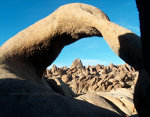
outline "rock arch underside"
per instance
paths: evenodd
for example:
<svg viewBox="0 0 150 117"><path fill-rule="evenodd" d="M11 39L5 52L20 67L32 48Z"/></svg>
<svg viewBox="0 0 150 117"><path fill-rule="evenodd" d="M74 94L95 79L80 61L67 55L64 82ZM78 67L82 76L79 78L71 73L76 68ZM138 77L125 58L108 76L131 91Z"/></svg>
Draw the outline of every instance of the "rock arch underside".
<svg viewBox="0 0 150 117"><path fill-rule="evenodd" d="M138 116L137 112L134 106L133 99L134 87L129 87L126 89L119 86L129 86L125 81L134 80L134 86L138 76L138 71L143 63L142 50L140 37L135 34L131 31L116 24L111 22L107 16L99 9L90 5L79 3L72 3L60 7L50 15L32 25L20 32L3 44L0 48L0 116L13 116L17 117L24 116L35 116L70 117L82 116L83 117L110 117L133 116ZM55 66L54 65L50 72L48 69L45 73L46 68L55 60L65 46L70 44L82 38L94 36L104 37L106 42L114 52L128 64L121 66L116 66L112 64L106 67L102 66L84 68L79 59L74 62L79 65L72 65L69 70L66 68L60 69ZM81 93L79 94L70 88L67 83L74 72L78 72L78 74L82 74L82 79L74 79L74 82L86 81L82 83L88 83L86 80L92 79L91 86L97 87L93 84L98 80L101 81L100 76L104 75L105 79L105 83L101 84L107 85L114 82L117 84L119 78L121 78L121 82L116 89L102 92L102 91ZM97 78L93 79L90 75L87 79L84 77L85 74L98 74ZM139 101L136 97L137 93L135 96L136 109L140 112ZM67 71L68 74L54 78L52 77ZM147 77L148 73L143 69L141 70L145 72L139 76ZM112 71L117 74L121 74L116 77L111 74L107 75ZM98 87L101 83L97 83Z"/></svg>

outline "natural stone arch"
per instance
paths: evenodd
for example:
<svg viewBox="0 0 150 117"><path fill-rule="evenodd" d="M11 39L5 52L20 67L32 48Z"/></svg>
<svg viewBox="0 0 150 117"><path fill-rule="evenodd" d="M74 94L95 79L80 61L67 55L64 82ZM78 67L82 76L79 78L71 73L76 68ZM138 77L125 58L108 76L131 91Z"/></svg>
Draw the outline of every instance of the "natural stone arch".
<svg viewBox="0 0 150 117"><path fill-rule="evenodd" d="M89 5L75 3L77 4L73 4L65 5L61 7L53 13L47 17L38 22L24 30L20 32L5 43L1 48L1 56L6 57L3 59L8 60L12 57L17 60L18 59L29 61L39 75L41 75L45 68L54 61L54 60L59 54L64 46L72 43L84 37L93 36L103 36L105 40L112 49L116 54L121 56L123 60L130 62L130 64L133 64L133 60L127 60L133 58L130 54L131 53L140 60L141 58L140 41L138 36L137 36L129 30L110 22L106 15L100 10L96 8ZM40 66L36 66L38 62ZM130 55L124 56L125 54L129 54ZM41 60L45 60L42 63ZM134 64L135 67L138 66ZM70 9L70 12L67 10ZM55 51L52 50L55 48Z"/></svg>
<svg viewBox="0 0 150 117"><path fill-rule="evenodd" d="M103 36L105 40L115 53L134 67L138 70L138 65L141 60L141 47L139 37L129 30L110 22L107 16L100 10L92 6L78 3L66 5L61 7L49 16L45 18L24 30L20 32L5 43L0 49L1 54L0 57L0 71L1 85L8 93L18 93L18 90L9 90L15 88L21 88L23 92L29 91L29 95L26 97L32 99L30 100L22 99L23 103L27 102L31 104L25 106L25 107L37 105L33 110L42 112L46 115L51 114L57 114L54 112L50 112L52 111L47 109L53 109L53 105L50 105L56 103L57 111L60 112L65 111L68 115L75 116L78 111L76 109L82 106L85 107L87 106L89 108L81 108L82 112L89 112L89 117L91 112L97 113L95 116L103 115L110 116L112 115L119 116L119 115L107 110L102 108L98 108L92 105L75 100L64 97L54 93L51 89L46 82L41 79L43 73L47 66L51 64L56 58L62 50L64 46L72 43L84 37L93 36ZM42 97L31 95L37 91L40 95L43 93L47 94ZM39 109L41 101L44 103L44 109ZM14 104L17 102L17 98L12 96ZM6 101L8 101L9 96L4 93L3 96L6 97ZM63 108L64 106L69 108L70 112ZM27 112L24 109L19 111L23 113ZM15 109L23 106L19 105ZM36 103L39 99L40 103ZM34 103L33 98L36 98ZM85 113L81 114L82 117ZM45 100L48 102L45 104ZM63 102L61 106L60 102ZM13 109L14 105L11 105ZM60 110L62 108L65 110ZM107 108L107 104L105 107ZM71 105L73 108L72 110Z"/></svg>

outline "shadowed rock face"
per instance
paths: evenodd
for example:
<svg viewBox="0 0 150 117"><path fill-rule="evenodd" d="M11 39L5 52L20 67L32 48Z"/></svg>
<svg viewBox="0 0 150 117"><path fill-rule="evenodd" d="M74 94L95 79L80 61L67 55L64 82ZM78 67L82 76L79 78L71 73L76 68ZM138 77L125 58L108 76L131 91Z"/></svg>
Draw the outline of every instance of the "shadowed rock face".
<svg viewBox="0 0 150 117"><path fill-rule="evenodd" d="M140 67L139 73L139 77L135 88L134 97L134 102L140 117L149 117L150 105L150 66L150 58L149 54L150 50L150 46L149 35L150 31L149 27L150 27L149 19L150 17L148 12L150 11L150 1L144 0L136 0L137 6L139 13L140 26L141 36L142 47L143 57L143 66Z"/></svg>
<svg viewBox="0 0 150 117"><path fill-rule="evenodd" d="M0 83L1 89L0 106L1 110L0 111L2 116L41 116L41 112L43 116L82 116L101 116L106 117L115 116L120 116L119 114L115 113L116 111L113 112L113 107L111 110L104 108L109 106L108 105L104 105L100 107L95 106L87 102L77 100L60 95L54 92L53 90L44 79L41 79L44 72L47 66L51 64L57 57L63 48L63 47L76 41L84 37L95 36L103 36L106 41L113 51L123 59L133 66L137 69L139 62L142 59L141 54L141 49L139 37L130 31L113 23L111 23L106 15L100 10L92 6L78 3L71 4L65 5L57 9L55 12L17 34L0 47Z"/></svg>

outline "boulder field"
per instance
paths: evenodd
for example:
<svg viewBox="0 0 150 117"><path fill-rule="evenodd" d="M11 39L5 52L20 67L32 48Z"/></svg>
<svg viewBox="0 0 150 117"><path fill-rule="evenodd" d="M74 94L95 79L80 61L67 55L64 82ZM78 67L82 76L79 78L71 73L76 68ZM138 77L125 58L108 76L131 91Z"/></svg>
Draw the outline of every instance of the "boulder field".
<svg viewBox="0 0 150 117"><path fill-rule="evenodd" d="M47 69L44 77L48 82L52 88L52 89L58 93L66 96L73 97L80 100L86 101L95 105L98 106L102 107L102 105L105 105L104 109L105 108L110 109L108 110L114 111L123 115L133 115L137 114L136 110L133 103L133 97L134 89L138 76L138 71L136 71L132 66L131 68L128 64L120 65L115 65L111 63L110 65L106 66L102 65L90 66L83 66L82 62L79 58L75 59L70 67L71 68L65 67L60 68L55 65L53 65L51 69Z"/></svg>

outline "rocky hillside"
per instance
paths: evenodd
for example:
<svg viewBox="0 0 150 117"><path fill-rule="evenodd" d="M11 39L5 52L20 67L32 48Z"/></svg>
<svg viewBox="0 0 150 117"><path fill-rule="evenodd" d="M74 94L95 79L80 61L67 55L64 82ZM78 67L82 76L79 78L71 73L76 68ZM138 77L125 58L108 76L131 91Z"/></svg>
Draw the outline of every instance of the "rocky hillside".
<svg viewBox="0 0 150 117"><path fill-rule="evenodd" d="M72 89L74 93L78 94L82 94L92 92L106 92L113 90L111 89L123 88L127 88L134 89L135 84L137 80L138 72L137 72L131 67L127 64L121 65L113 65L112 63L108 66L101 65L93 66L83 66L83 65L80 59L76 59L72 64L70 68L65 67L59 68L55 65L50 69L49 68L46 72L46 78L47 76L48 80L53 79L57 79L59 78L65 83Z"/></svg>

